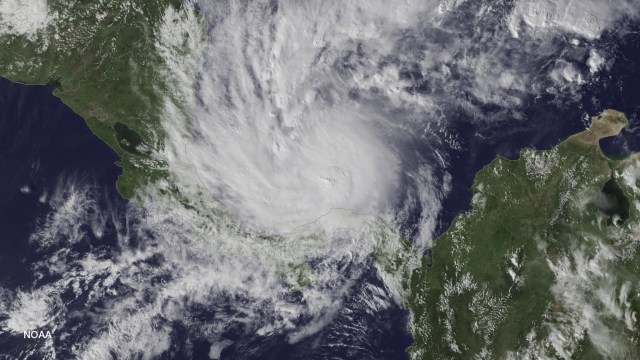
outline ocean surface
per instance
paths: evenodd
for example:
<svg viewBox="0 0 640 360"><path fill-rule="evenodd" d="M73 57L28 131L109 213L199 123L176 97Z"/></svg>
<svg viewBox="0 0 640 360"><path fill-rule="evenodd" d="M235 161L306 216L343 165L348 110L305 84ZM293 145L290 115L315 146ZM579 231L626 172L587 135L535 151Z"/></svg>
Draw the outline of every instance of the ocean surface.
<svg viewBox="0 0 640 360"><path fill-rule="evenodd" d="M42 254L34 252L29 240L37 219L51 211L46 199L65 178L75 178L98 187L104 203L123 207L126 202L116 193L115 182L120 172L117 154L91 133L83 120L52 94L53 86L29 86L17 84L0 78L0 286L10 289L29 286L36 280L29 266ZM469 209L472 182L476 172L499 155L513 160L524 146L547 150L566 137L585 128L585 114L594 115L606 108L614 108L627 114L632 124L620 136L601 141L606 154L621 156L640 149L640 70L632 65L640 63L640 32L625 35L624 41L611 46L611 53L615 55L607 78L582 88L581 100L573 103L559 102L551 95L528 99L522 110L527 120L500 127L478 126L469 118L451 118L449 132L456 134L463 145L462 150L449 150L450 166L446 169L452 176L452 190L445 202L445 209L439 216L438 235L446 230L456 215ZM347 341L371 347L367 351L391 359L406 358L405 348L411 344L411 338L407 330L408 312L397 305L374 315L357 306L357 297L353 296L347 302L344 310L326 328L296 344L288 344L283 337L250 337L245 340L241 329L229 329L227 338L237 341L222 351L222 357L232 359L241 354L247 357L247 349L256 349L252 358L296 359L313 358L312 354L338 358L357 356L357 351L346 346L332 346ZM176 324L174 354L183 353L189 331ZM193 341L192 358L206 358L211 344L204 340ZM368 291L363 285L377 281L375 274L367 274L362 280L363 286L355 285L355 291ZM0 338L0 348L21 346L4 342ZM363 330L356 334L344 332L355 326ZM599 40L604 47L611 39L606 35ZM204 318L209 315L201 310Z"/></svg>
<svg viewBox="0 0 640 360"><path fill-rule="evenodd" d="M36 261L51 255L39 251L30 244L30 238L38 220L50 213L49 197L68 180L97 188L100 202L105 206L125 208L127 202L116 192L115 183L122 170L114 164L119 160L117 154L94 135L82 119L52 94L53 85L22 85L0 78L0 286L9 289L30 289L34 283L42 284L52 280L45 276L37 278L31 267ZM357 303L357 296L352 296L345 304L345 310L336 316L334 322L321 331L295 344L288 344L284 335L267 337L248 336L242 328L228 328L224 337L235 342L221 352L222 359L234 359L239 357L261 359L309 359L311 354L321 355L348 356L354 349L329 345L349 340L369 345L369 352L393 359L407 358L405 350L411 343L411 337L407 330L408 312L395 305L376 314L368 313L367 308ZM209 359L210 343L197 334L193 334L181 324L175 324L172 339L172 348L167 358ZM0 337L0 353L16 355L37 344L18 335L11 337ZM85 232L92 245L112 243L116 252L115 229L107 228L102 239L93 238L90 231ZM371 273L365 273L354 288L354 293L367 291L366 284L379 281L371 265ZM57 339L53 341L63 348L57 355L72 356L65 345L74 339L66 339L63 344ZM213 314L201 309L193 309L201 319L213 318ZM80 324L74 319L67 324L90 332L88 324ZM92 251L87 245L79 244L72 249L80 253ZM363 330L356 334L344 333L357 323ZM83 304L70 302L69 308Z"/></svg>
<svg viewBox="0 0 640 360"><path fill-rule="evenodd" d="M14 288L29 283L32 277L29 267L35 255L29 245L29 238L36 219L50 210L46 200L64 177L73 177L85 182L98 184L104 193L108 193L114 201L122 201L115 189L115 182L121 170L114 164L118 159L116 153L94 135L81 117L76 114L52 94L53 86L22 85L0 78L0 286Z"/></svg>
<svg viewBox="0 0 640 360"><path fill-rule="evenodd" d="M612 108L624 112L628 117L630 124L623 130L619 136L608 138L601 140L601 146L606 155L622 157L630 153L640 151L640 69L638 65L640 61L640 26L636 26L635 31L631 31L623 37L623 41L617 44L614 50L616 54L616 61L612 67L608 81L594 86L588 91L593 92L591 106L601 103L603 108Z"/></svg>
<svg viewBox="0 0 640 360"><path fill-rule="evenodd" d="M523 108L527 121L514 123L500 128L477 127L471 119L462 117L457 119L452 119L451 130L459 135L465 145L463 150L451 153L451 167L446 169L452 173L453 190L445 202L445 209L440 215L438 226L436 233L441 234L447 229L457 214L470 210L471 186L476 173L498 156L516 160L522 148L550 149L569 136L585 129L588 124L587 118L598 114L605 109L615 109L626 114L630 123L619 136L601 139L601 146L605 155L622 158L632 152L640 151L640 70L637 66L640 62L640 25L636 24L620 41L617 34L606 33L599 39L594 41L598 47L605 49L609 53L608 63L609 69L595 81L582 87L579 94L579 100L574 102L560 102L551 94L528 99Z"/></svg>

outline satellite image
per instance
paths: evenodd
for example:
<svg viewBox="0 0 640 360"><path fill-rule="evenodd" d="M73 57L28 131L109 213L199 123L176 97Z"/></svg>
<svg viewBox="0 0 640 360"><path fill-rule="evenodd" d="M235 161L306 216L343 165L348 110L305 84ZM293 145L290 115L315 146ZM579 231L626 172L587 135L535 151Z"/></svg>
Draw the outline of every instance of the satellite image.
<svg viewBox="0 0 640 360"><path fill-rule="evenodd" d="M0 0L0 360L81 359L369 360L476 359L640 359L640 0Z"/></svg>

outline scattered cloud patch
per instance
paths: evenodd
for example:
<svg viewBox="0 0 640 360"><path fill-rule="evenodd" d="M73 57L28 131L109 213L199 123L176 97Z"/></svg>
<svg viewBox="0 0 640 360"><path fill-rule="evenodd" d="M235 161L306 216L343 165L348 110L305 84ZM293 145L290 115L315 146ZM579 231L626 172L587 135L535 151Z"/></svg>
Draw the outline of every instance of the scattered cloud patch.
<svg viewBox="0 0 640 360"><path fill-rule="evenodd" d="M638 14L637 2L632 0L612 1L589 0L585 1L561 0L518 0L508 23L510 31L514 37L518 37L522 30L534 35L552 35L555 31L560 30L575 34L587 39L598 38L604 30L610 28L625 16Z"/></svg>

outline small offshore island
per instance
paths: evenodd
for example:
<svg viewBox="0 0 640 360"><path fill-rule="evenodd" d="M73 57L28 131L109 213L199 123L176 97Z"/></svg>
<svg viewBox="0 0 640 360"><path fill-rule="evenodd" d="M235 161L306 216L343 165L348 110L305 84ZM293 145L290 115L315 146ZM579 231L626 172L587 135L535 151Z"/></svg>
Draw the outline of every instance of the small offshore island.
<svg viewBox="0 0 640 360"><path fill-rule="evenodd" d="M472 211L458 216L446 233L434 242L432 267L423 261L421 269L414 272L411 282L412 298L408 301L414 317L412 327L415 343L409 350L412 359L474 358L515 359L556 359L637 358L640 354L637 314L640 310L639 283L637 273L640 257L638 246L640 235L640 188L637 182L640 170L637 154L620 161L607 158L600 149L599 140L619 133L629 123L624 114L613 110L607 110L592 119L589 129L570 137L549 151L523 150L518 160L496 159L477 174L473 187Z"/></svg>

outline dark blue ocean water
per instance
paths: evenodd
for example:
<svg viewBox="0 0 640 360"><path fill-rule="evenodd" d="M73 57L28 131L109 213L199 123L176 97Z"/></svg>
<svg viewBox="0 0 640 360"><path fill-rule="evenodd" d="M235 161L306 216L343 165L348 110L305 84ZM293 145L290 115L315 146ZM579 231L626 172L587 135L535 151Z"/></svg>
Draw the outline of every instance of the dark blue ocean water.
<svg viewBox="0 0 640 360"><path fill-rule="evenodd" d="M447 230L454 218L461 212L470 210L471 186L476 173L491 162L497 155L511 159L517 158L520 150L526 147L537 149L550 149L572 134L582 131L588 123L584 120L585 116L594 116L606 109L614 109L624 112L630 120L630 124L619 136L603 139L600 146L608 156L620 156L640 150L640 24L634 24L622 35L614 32L606 33L599 39L594 41L593 45L607 55L609 70L599 73L599 79L581 88L579 101L558 101L557 96L545 95L527 99L522 110L527 120L502 125L498 127L485 126L481 127L463 114L451 118L451 131L457 134L464 145L464 151L451 151L451 166L446 169L452 174L453 190L445 200L445 209L440 215L436 234L440 234ZM589 71L583 66L583 72Z"/></svg>
<svg viewBox="0 0 640 360"><path fill-rule="evenodd" d="M51 209L38 199L45 192L50 193L61 176L73 176L103 186L102 191L115 195L114 201L119 201L114 184L121 170L114 164L118 159L117 155L91 132L83 120L52 94L53 86L29 86L16 84L0 77L0 285L10 288L26 284L31 278L30 265L34 255L28 241L36 219Z"/></svg>
<svg viewBox="0 0 640 360"><path fill-rule="evenodd" d="M125 204L113 186L121 170L113 164L118 160L116 154L92 134L82 119L51 94L52 86L24 86L0 78L0 285L7 288L25 287L33 281L30 265L38 256L29 245L28 240L37 218L51 210L38 200L43 191L51 191L60 177L67 175L86 179L89 183L96 184L109 202ZM583 114L593 115L606 108L614 108L627 113L633 125L620 136L603 142L603 147L608 154L623 154L640 149L640 68L640 36L631 32L621 38L606 34L597 43L614 55L610 72L605 79L583 89L582 100L574 103L560 103L552 96L527 99L523 111L527 120L494 127L488 126L480 127L464 116L451 118L451 131L456 133L464 146L464 150L450 153L450 165L446 170L453 175L453 190L445 202L446 208L439 216L438 233L445 230L459 212L468 210L471 196L470 189L475 173L498 155L514 159L522 147L550 148L571 134L584 129ZM264 338L246 336L241 329L229 329L228 338L237 342L222 352L224 358L272 359L357 358L373 354L385 359L406 359L405 349L412 342L406 328L409 313L396 306L377 314L371 314L359 308L355 296L345 300L349 310L338 315L332 325L297 344L287 344L284 336ZM182 324L175 324L175 345L165 358L207 358L210 342L192 333ZM362 284L379 282L373 273L361 278ZM355 324L364 330L356 334L344 332ZM346 339L354 348L332 346ZM360 284L355 291L367 291ZM0 346L20 346L0 342ZM359 353L358 344L364 347Z"/></svg>
<svg viewBox="0 0 640 360"><path fill-rule="evenodd" d="M611 70L610 76L606 81L594 84L588 91L594 94L588 105L593 108L600 107L618 109L626 114L630 123L618 136L601 140L601 146L606 155L617 157L625 156L632 152L640 151L640 26L636 26L623 36L621 41L616 42L610 41L611 35L604 37L602 41L606 44L611 44L612 50L616 55L616 61Z"/></svg>
<svg viewBox="0 0 640 360"><path fill-rule="evenodd" d="M28 290L35 280L31 265L49 254L38 252L29 243L29 238L35 227L37 220L51 211L49 203L40 201L41 195L51 193L61 179L70 178L92 186L98 190L102 203L123 207L127 204L116 192L115 182L121 171L115 164L118 159L117 155L91 132L83 120L52 94L53 86L20 85L0 78L0 287ZM377 314L371 314L352 297L345 301L345 311L336 316L336 320L321 332L295 344L288 344L284 336L258 337L246 333L241 327L229 329L225 337L235 342L222 353L224 359L248 358L263 359L302 359L334 357L341 358L360 358L357 348L332 347L331 344L351 340L355 343L368 344L367 353L391 359L406 358L405 350L411 343L411 338L406 329L409 314L395 305ZM207 359L211 343L180 323L175 323L172 348L163 358L172 359ZM18 355L22 349L38 345L19 336L0 337L0 353ZM373 282L382 285L373 272L362 276L354 291L368 291L363 285ZM347 331L357 321L364 330L355 334ZM72 355L69 348L58 348L59 356ZM66 305L71 308L82 306L82 302L72 301ZM55 340L59 347L69 344L72 338L64 341ZM90 329L74 320L69 320L71 325ZM73 251L90 251L82 246L75 246ZM113 229L107 229L104 242L108 242L109 233L113 234ZM208 315L204 311L201 316L205 323ZM45 278L37 280L38 283L47 282ZM92 247L98 239L91 238ZM92 311L77 307L78 311Z"/></svg>

